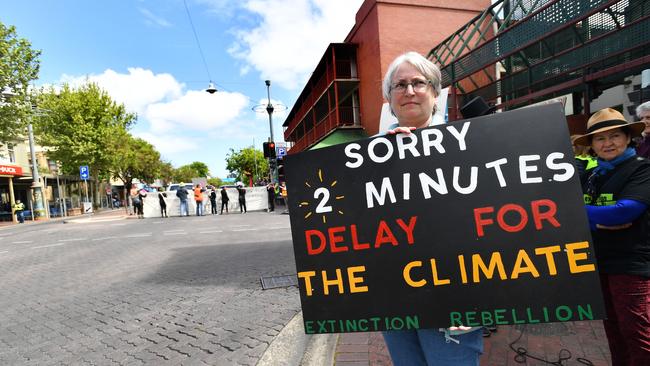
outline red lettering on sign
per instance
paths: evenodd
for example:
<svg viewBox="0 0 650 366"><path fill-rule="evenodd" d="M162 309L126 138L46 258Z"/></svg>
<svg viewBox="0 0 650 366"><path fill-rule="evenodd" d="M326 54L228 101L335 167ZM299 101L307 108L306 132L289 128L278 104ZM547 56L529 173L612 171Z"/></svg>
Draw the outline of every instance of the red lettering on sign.
<svg viewBox="0 0 650 366"><path fill-rule="evenodd" d="M517 204L510 203L504 205L497 211L496 218L498 226L504 231L513 233L518 232L524 229L528 223L528 219L529 215L525 208ZM561 226L555 215L557 212L557 205L552 200L546 199L531 201L530 208L534 224L536 230L543 230L543 221L546 221L556 228ZM487 216L494 213L494 207L489 206L474 209L474 216L477 235L482 238L485 234L484 227L494 224L494 220ZM505 221L505 215L510 212L515 212L518 217L518 221L512 224Z"/></svg>

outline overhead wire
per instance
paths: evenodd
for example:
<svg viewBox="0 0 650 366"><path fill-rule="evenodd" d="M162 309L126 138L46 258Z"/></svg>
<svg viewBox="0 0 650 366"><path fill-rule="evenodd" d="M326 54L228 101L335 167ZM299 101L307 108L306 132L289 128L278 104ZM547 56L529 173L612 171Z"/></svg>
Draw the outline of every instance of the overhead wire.
<svg viewBox="0 0 650 366"><path fill-rule="evenodd" d="M210 82L212 82L212 78L205 58L199 39L192 19L187 2L188 1L184 0L183 1L185 8L195 39L205 68L210 80Z"/></svg>

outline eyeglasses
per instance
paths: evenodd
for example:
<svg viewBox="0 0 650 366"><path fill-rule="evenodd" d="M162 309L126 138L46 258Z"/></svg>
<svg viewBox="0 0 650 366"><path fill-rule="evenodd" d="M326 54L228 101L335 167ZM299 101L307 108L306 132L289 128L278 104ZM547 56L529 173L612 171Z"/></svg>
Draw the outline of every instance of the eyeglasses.
<svg viewBox="0 0 650 366"><path fill-rule="evenodd" d="M423 80L417 79L410 82L401 81L397 83L391 85L391 92L395 91L399 93L403 93L407 90L408 86L412 87L414 92L424 92L428 86L431 82L428 80Z"/></svg>

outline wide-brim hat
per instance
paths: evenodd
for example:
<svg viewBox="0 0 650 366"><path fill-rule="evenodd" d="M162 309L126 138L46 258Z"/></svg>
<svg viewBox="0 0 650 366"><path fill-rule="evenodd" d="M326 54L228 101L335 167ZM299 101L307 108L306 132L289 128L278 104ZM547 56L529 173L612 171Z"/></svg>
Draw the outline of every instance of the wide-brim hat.
<svg viewBox="0 0 650 366"><path fill-rule="evenodd" d="M611 108L605 108L593 114L589 119L587 123L587 133L576 138L573 142L578 145L589 146L589 136L602 132L618 128L627 127L631 130L631 137L641 136L642 131L645 129L645 122L637 122L629 123L621 113Z"/></svg>

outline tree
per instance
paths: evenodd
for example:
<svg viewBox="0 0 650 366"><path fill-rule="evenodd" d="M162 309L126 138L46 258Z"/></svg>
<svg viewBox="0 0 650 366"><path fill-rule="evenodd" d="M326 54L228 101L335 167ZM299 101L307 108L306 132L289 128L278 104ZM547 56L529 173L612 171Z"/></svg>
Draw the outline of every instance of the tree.
<svg viewBox="0 0 650 366"><path fill-rule="evenodd" d="M123 130L120 134L112 136L112 143L110 147L110 153L112 160L108 167L113 178L121 179L124 183L125 188L129 188L132 184L133 179L136 178L143 182L151 184L157 178L160 173L162 163L160 160L160 155L151 144L139 138L135 138Z"/></svg>
<svg viewBox="0 0 650 366"><path fill-rule="evenodd" d="M125 136L127 129L136 120L136 115L127 112L124 106L113 101L108 94L93 83L86 83L75 90L66 84L58 94L54 89L43 90L37 95L38 107L45 111L33 119L37 138L40 145L47 147L49 157L62 163L62 169L65 174L74 174L79 165L89 165L91 169L91 174L97 178L107 178L111 171L111 166L114 162L112 153L115 144L121 143L115 137Z"/></svg>
<svg viewBox="0 0 650 366"><path fill-rule="evenodd" d="M215 187L219 187L223 185L224 185L222 180L221 179L217 177L212 177L214 178L210 178L207 180L208 184L209 184Z"/></svg>
<svg viewBox="0 0 650 366"><path fill-rule="evenodd" d="M201 177L204 178L209 175L209 170L206 164L202 162L196 162L196 161L190 164L184 165L176 169L174 173L174 180L177 182L191 182L192 179Z"/></svg>
<svg viewBox="0 0 650 366"><path fill-rule="evenodd" d="M160 171L159 178L162 182L163 186L166 186L174 181L174 176L175 170L170 162L164 161L163 160L160 164Z"/></svg>
<svg viewBox="0 0 650 366"><path fill-rule="evenodd" d="M197 177L205 177L209 176L209 169L208 167L205 163L196 161L188 165L198 173Z"/></svg>
<svg viewBox="0 0 650 366"><path fill-rule="evenodd" d="M30 83L38 78L40 64L39 57L42 51L32 49L29 41L18 37L14 26L6 26L0 22L0 93L10 93L14 95L10 98L0 98L0 144L6 143L26 134L27 118L30 111L28 96L28 88Z"/></svg>
<svg viewBox="0 0 650 366"><path fill-rule="evenodd" d="M262 151L256 150L252 147L248 147L236 152L231 148L229 153L226 158L227 168L230 172L236 174L238 180L244 181L245 180L252 176L254 181L268 176L269 172L268 163L264 157Z"/></svg>

